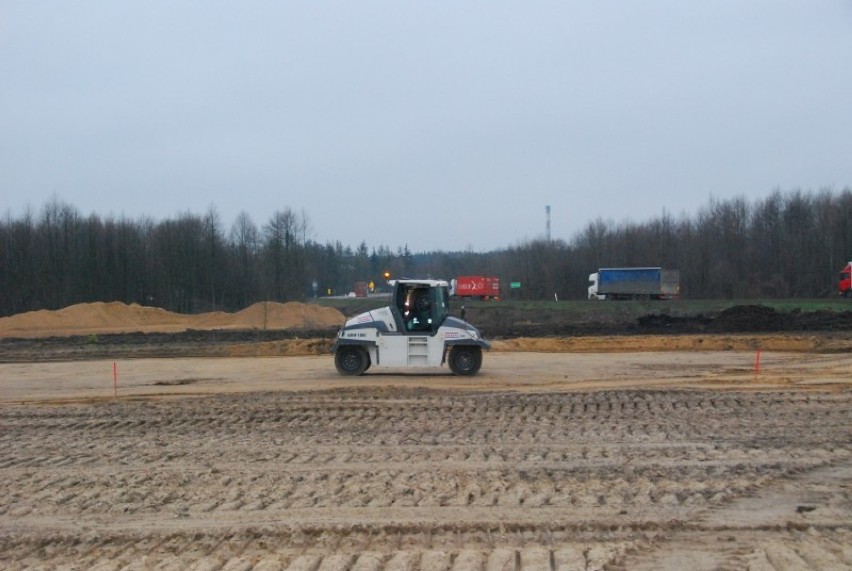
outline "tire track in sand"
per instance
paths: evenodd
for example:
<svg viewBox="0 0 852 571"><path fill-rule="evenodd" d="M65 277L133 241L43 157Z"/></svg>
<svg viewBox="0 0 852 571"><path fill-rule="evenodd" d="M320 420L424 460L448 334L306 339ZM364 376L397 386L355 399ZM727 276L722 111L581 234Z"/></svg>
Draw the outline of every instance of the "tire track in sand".
<svg viewBox="0 0 852 571"><path fill-rule="evenodd" d="M635 568L647 562L679 561L683 535L693 538L688 551L724 568L767 563L777 569L850 563L849 530L838 522L852 520L849 486L841 479L822 484L831 491L810 511L776 514L736 528L719 524L718 518L769 503L766 494L807 477L844 469L850 460L851 394L741 393L702 391L631 391L541 394L436 392L420 390L378 389L296 394L255 394L65 406L5 406L0 409L0 565L8 569L61 568L69 562L92 569L578 569Z"/></svg>

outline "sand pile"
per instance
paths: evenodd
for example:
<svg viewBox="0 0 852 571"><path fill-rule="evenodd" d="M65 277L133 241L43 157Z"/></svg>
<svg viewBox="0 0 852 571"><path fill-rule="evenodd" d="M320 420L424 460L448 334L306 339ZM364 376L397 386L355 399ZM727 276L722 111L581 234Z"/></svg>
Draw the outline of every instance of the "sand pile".
<svg viewBox="0 0 852 571"><path fill-rule="evenodd" d="M237 313L213 312L195 315L178 314L159 308L113 302L98 302L73 305L56 311L41 310L0 318L0 337L20 337L24 338L135 332L177 332L189 329L320 329L343 325L344 317L337 309L293 302L284 303L268 302L259 302Z"/></svg>

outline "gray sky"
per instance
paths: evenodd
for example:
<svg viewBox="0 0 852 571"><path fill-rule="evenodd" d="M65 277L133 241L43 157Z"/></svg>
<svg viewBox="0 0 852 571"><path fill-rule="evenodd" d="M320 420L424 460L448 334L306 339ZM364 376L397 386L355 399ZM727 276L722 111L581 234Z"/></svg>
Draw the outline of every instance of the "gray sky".
<svg viewBox="0 0 852 571"><path fill-rule="evenodd" d="M307 213L314 240L396 247L407 243L412 251L502 248L545 235L545 204L552 207L552 237L569 240L592 219L645 221L663 213L694 215L711 197L761 199L774 189L839 190L852 185L852 4L849 0L603 1L260 1L0 0L0 214L19 217L28 205L36 212L55 195L83 213L162 219L216 207L227 231L242 209L261 227L276 209Z"/></svg>

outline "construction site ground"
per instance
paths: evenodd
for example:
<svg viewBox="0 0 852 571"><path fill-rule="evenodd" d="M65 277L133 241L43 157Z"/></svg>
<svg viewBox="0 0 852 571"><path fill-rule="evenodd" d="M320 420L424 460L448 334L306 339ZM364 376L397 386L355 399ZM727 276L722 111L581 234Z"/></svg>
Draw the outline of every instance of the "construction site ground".
<svg viewBox="0 0 852 571"><path fill-rule="evenodd" d="M842 320L827 328L710 330L643 333L601 328L595 335L512 336L491 325L494 343L478 376L457 378L445 369L374 371L355 378L338 376L329 353L329 330L254 331L112 332L0 338L0 569L199 570L449 570L852 569L852 329Z"/></svg>

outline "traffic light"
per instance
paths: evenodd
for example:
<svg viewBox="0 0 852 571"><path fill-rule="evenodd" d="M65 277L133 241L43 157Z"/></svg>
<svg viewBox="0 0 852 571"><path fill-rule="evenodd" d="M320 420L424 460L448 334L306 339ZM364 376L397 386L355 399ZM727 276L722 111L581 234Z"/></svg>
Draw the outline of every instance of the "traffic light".
<svg viewBox="0 0 852 571"><path fill-rule="evenodd" d="M390 280L391 276L391 272L387 271L386 270L383 274L384 279L386 280Z"/></svg>

